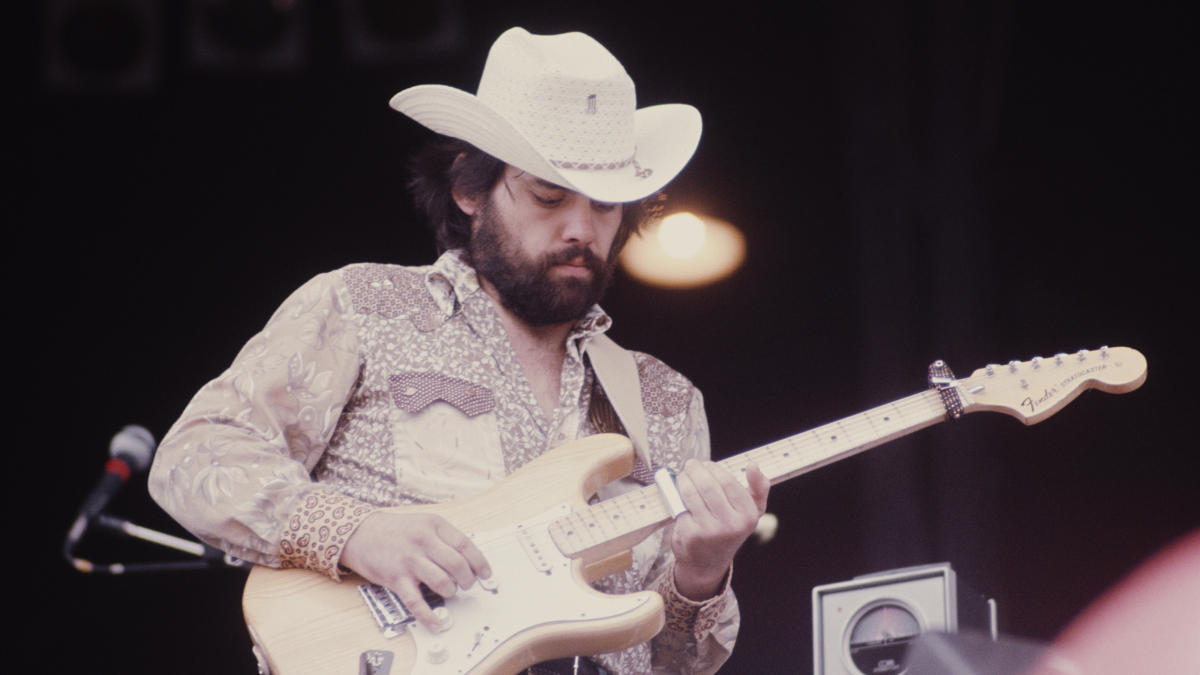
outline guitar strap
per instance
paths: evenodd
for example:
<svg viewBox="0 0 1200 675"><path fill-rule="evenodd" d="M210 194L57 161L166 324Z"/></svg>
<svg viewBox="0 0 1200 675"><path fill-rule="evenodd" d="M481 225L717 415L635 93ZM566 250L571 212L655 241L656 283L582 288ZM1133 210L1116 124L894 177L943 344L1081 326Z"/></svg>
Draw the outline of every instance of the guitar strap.
<svg viewBox="0 0 1200 675"><path fill-rule="evenodd" d="M633 355L602 333L592 338L586 352L594 370L612 406L631 439L637 457L648 468L653 467L648 450L648 428L642 403L639 373Z"/></svg>

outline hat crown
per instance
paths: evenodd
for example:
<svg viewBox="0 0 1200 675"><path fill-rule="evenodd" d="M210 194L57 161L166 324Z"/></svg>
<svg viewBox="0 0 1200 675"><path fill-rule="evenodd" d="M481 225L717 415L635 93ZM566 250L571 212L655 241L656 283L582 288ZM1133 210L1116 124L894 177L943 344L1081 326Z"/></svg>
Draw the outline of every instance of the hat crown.
<svg viewBox="0 0 1200 675"><path fill-rule="evenodd" d="M636 110L636 94L633 82L616 58L591 37L578 32L547 36L534 36L518 27L504 33L491 48L476 96L515 127L552 163L562 168L620 168L632 162L636 148L634 114Z"/></svg>

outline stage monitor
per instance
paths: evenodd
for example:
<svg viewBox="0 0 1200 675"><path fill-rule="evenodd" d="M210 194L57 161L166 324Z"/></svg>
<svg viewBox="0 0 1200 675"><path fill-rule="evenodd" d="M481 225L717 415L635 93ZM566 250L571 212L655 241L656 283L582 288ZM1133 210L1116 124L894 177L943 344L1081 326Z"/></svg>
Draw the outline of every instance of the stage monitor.
<svg viewBox="0 0 1200 675"><path fill-rule="evenodd" d="M813 588L814 675L905 675L909 647L923 634L929 632L955 633L963 626L985 631L995 639L997 634L995 603L959 583L949 562L899 569L857 577L851 580Z"/></svg>

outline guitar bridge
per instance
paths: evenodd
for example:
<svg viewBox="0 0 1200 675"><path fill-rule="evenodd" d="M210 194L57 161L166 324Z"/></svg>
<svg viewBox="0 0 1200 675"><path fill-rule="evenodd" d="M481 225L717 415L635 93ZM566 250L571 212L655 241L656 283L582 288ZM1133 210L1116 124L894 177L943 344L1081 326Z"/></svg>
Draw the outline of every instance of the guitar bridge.
<svg viewBox="0 0 1200 675"><path fill-rule="evenodd" d="M405 631L407 625L416 619L394 592L387 588L376 584L360 584L356 587L380 628L385 638L394 638Z"/></svg>

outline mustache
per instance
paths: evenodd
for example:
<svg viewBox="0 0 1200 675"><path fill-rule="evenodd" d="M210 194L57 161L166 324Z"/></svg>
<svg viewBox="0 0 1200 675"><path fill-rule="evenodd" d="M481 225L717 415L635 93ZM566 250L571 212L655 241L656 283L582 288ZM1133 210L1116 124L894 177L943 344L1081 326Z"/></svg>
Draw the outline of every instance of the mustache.
<svg viewBox="0 0 1200 675"><path fill-rule="evenodd" d="M570 263L581 257L583 262L589 269L598 274L603 271L605 263L590 249L584 245L574 244L561 250L546 254L541 262L544 270L554 265Z"/></svg>

